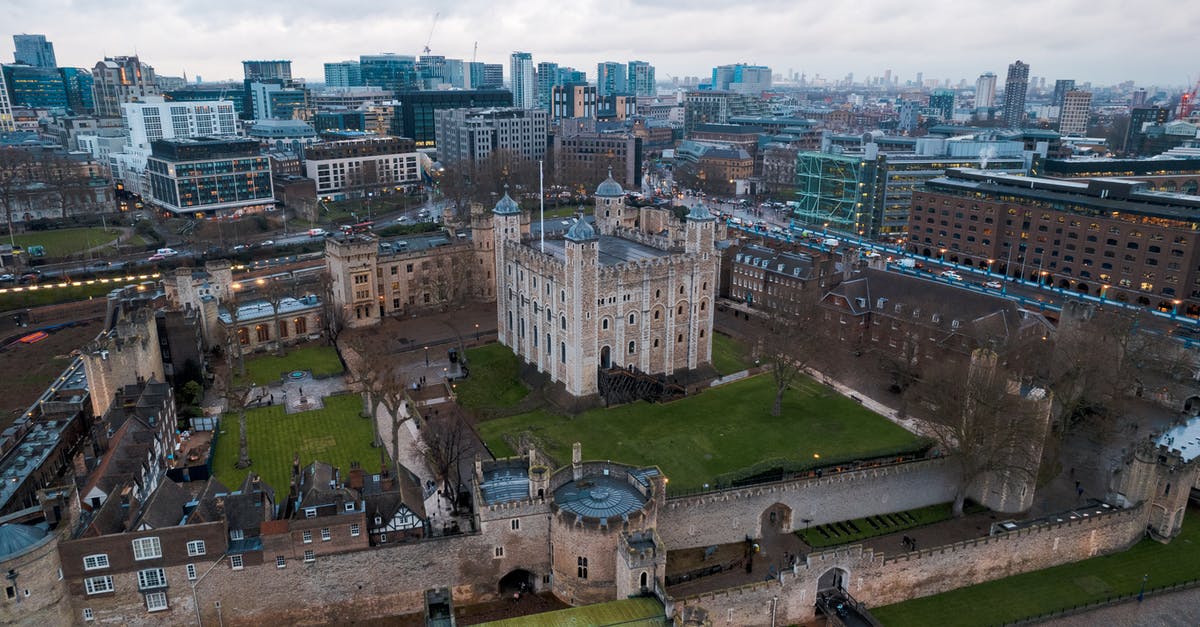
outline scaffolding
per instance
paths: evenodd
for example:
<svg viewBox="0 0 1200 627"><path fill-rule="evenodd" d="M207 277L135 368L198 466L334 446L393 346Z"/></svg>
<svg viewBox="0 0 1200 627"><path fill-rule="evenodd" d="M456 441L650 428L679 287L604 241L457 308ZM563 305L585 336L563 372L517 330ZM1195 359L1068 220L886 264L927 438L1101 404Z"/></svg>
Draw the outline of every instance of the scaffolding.
<svg viewBox="0 0 1200 627"><path fill-rule="evenodd" d="M865 160L860 156L848 156L816 152L802 152L797 156L796 171L797 205L793 210L794 217L802 223L845 232L873 236L878 228L874 207L876 201L877 171L875 160Z"/></svg>

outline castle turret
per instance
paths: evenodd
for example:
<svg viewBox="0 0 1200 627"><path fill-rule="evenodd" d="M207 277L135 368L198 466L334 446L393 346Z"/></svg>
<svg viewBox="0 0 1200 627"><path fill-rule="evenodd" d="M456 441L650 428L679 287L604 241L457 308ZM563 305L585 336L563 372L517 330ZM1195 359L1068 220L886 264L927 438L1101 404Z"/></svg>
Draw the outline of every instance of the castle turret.
<svg viewBox="0 0 1200 627"><path fill-rule="evenodd" d="M625 217L624 191L620 184L613 178L611 168L609 168L607 179L597 187L594 194L596 227L601 234L612 235L618 227L625 226Z"/></svg>
<svg viewBox="0 0 1200 627"><path fill-rule="evenodd" d="M568 284L575 287L566 294L567 330L565 340L558 349L560 362L567 365L568 369L564 380L569 393L575 396L588 396L598 392L596 366L598 362L597 335L598 319L592 314L599 295L599 243L597 233L580 213L565 235L565 256Z"/></svg>
<svg viewBox="0 0 1200 627"><path fill-rule="evenodd" d="M517 314L515 301L516 281L507 258L506 246L510 243L519 244L521 236L520 224L521 218L520 206L511 198L506 190L502 198L498 201L493 210L493 235L495 243L495 269L498 287L496 297L499 304L497 308L497 324L498 342L514 349L516 340L515 327Z"/></svg>

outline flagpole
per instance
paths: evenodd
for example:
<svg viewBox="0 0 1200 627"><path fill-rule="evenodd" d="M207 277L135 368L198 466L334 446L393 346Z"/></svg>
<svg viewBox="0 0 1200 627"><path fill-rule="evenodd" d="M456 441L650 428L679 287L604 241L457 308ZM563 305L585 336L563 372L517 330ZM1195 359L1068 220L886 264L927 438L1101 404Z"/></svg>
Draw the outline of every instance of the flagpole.
<svg viewBox="0 0 1200 627"><path fill-rule="evenodd" d="M544 211L544 192L543 169L543 161L539 159L539 186L540 224L539 235L540 233L540 251L544 253L544 236L545 232Z"/></svg>

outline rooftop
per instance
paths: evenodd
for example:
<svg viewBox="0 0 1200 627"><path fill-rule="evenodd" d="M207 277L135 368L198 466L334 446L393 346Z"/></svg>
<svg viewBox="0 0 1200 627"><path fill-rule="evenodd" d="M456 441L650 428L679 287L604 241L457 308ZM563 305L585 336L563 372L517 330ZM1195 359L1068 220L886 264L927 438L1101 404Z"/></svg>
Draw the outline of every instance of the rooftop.
<svg viewBox="0 0 1200 627"><path fill-rule="evenodd" d="M577 481L567 483L554 491L554 501L562 510L590 518L603 519L615 519L640 510L646 502L646 498L625 480L610 476L589 476Z"/></svg>
<svg viewBox="0 0 1200 627"><path fill-rule="evenodd" d="M529 484L528 469L523 466L515 466L492 469L484 473L484 479L480 486L480 492L484 501L488 505L492 505L529 499Z"/></svg>
<svg viewBox="0 0 1200 627"><path fill-rule="evenodd" d="M273 317L272 304L263 298L249 301L238 305L238 323L246 323L261 319ZM320 301L316 295L309 294L300 299L285 297L279 302L279 315L286 315L297 312L309 310L320 305ZM219 314L220 321L225 324L232 324L232 319L227 309L222 307Z"/></svg>
<svg viewBox="0 0 1200 627"><path fill-rule="evenodd" d="M1171 450L1179 452L1184 462L1188 462L1200 456L1200 417L1194 417L1186 423L1175 427L1162 434L1157 440L1157 444Z"/></svg>
<svg viewBox="0 0 1200 627"><path fill-rule="evenodd" d="M614 266L628 262L634 262L668 256L668 252L637 242L610 235L601 235L597 237L599 253L598 259L601 266ZM545 244L545 252L552 255L558 259L565 261L565 248L566 240L554 239L546 239ZM529 242L530 247L538 247L537 242Z"/></svg>

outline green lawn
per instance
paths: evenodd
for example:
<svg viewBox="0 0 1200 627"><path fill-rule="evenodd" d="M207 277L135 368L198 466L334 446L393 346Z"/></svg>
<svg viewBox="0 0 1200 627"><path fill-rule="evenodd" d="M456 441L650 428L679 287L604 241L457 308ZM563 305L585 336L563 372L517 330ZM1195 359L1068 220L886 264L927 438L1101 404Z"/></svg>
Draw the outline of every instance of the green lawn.
<svg viewBox="0 0 1200 627"><path fill-rule="evenodd" d="M796 531L797 535L813 548L823 548L851 543L878 536L914 528L950 519L953 515L951 502L912 510L833 523ZM984 508L968 503L967 514L985 510Z"/></svg>
<svg viewBox="0 0 1200 627"><path fill-rule="evenodd" d="M52 279L32 287L30 286L16 285L9 283L0 287L0 310L34 307L102 297L114 289L151 280L134 278L128 279L122 278L103 281L97 279L82 281L78 281L78 285L61 286Z"/></svg>
<svg viewBox="0 0 1200 627"><path fill-rule="evenodd" d="M1146 539L1125 552L1002 579L941 594L877 608L871 612L887 627L922 626L932 624L963 627L995 625L1104 600L1109 597L1138 594L1143 575L1148 574L1147 589L1153 589L1200 578L1200 510L1192 506L1187 513L1180 536L1167 545Z"/></svg>
<svg viewBox="0 0 1200 627"><path fill-rule="evenodd" d="M609 459L635 465L658 465L670 479L672 489L686 490L717 483L717 476L757 468L811 465L819 454L821 465L919 449L923 442L898 426L808 379L785 395L782 417L770 416L775 384L769 375L761 375L706 391L702 394L667 404L635 403L607 409L591 410L573 418L553 415L544 410L482 422L477 426L481 436L497 457L515 454L506 437L528 432L540 447L562 463L568 461L572 442L581 441L585 459Z"/></svg>
<svg viewBox="0 0 1200 627"><path fill-rule="evenodd" d="M245 355L246 377L237 377L237 384L247 380L261 385L278 381L283 373L299 370L312 372L314 376L322 376L340 374L344 370L335 348L322 344L312 344L297 348L292 348L282 357L273 354Z"/></svg>
<svg viewBox="0 0 1200 627"><path fill-rule="evenodd" d="M518 374L519 359L510 349L497 343L469 349L467 353L470 376L455 385L459 403L466 408L483 411L512 407L521 401L529 392L519 379Z"/></svg>
<svg viewBox="0 0 1200 627"><path fill-rule="evenodd" d="M722 333L714 333L712 337L712 364L715 370L722 376L738 372L751 366L746 347L739 341Z"/></svg>
<svg viewBox="0 0 1200 627"><path fill-rule="evenodd" d="M28 232L19 234L14 237L16 245L25 247L36 245L40 245L45 247L47 257L61 257L82 252L90 248L111 243L117 239L120 233L119 229L110 229L106 230L97 227Z"/></svg>
<svg viewBox="0 0 1200 627"><path fill-rule="evenodd" d="M220 481L231 490L238 488L249 470L256 472L276 490L277 501L287 494L293 455L299 453L301 464L307 465L316 460L327 462L348 472L351 462L359 461L365 471L372 474L379 471L379 450L371 446L374 436L371 420L360 418L362 403L359 395L349 394L324 398L324 409L286 415L281 405L247 410L249 454L253 463L250 469L240 470L234 467L238 457L239 439L238 418L236 414L227 414L222 418L221 431L214 455L213 472Z"/></svg>

